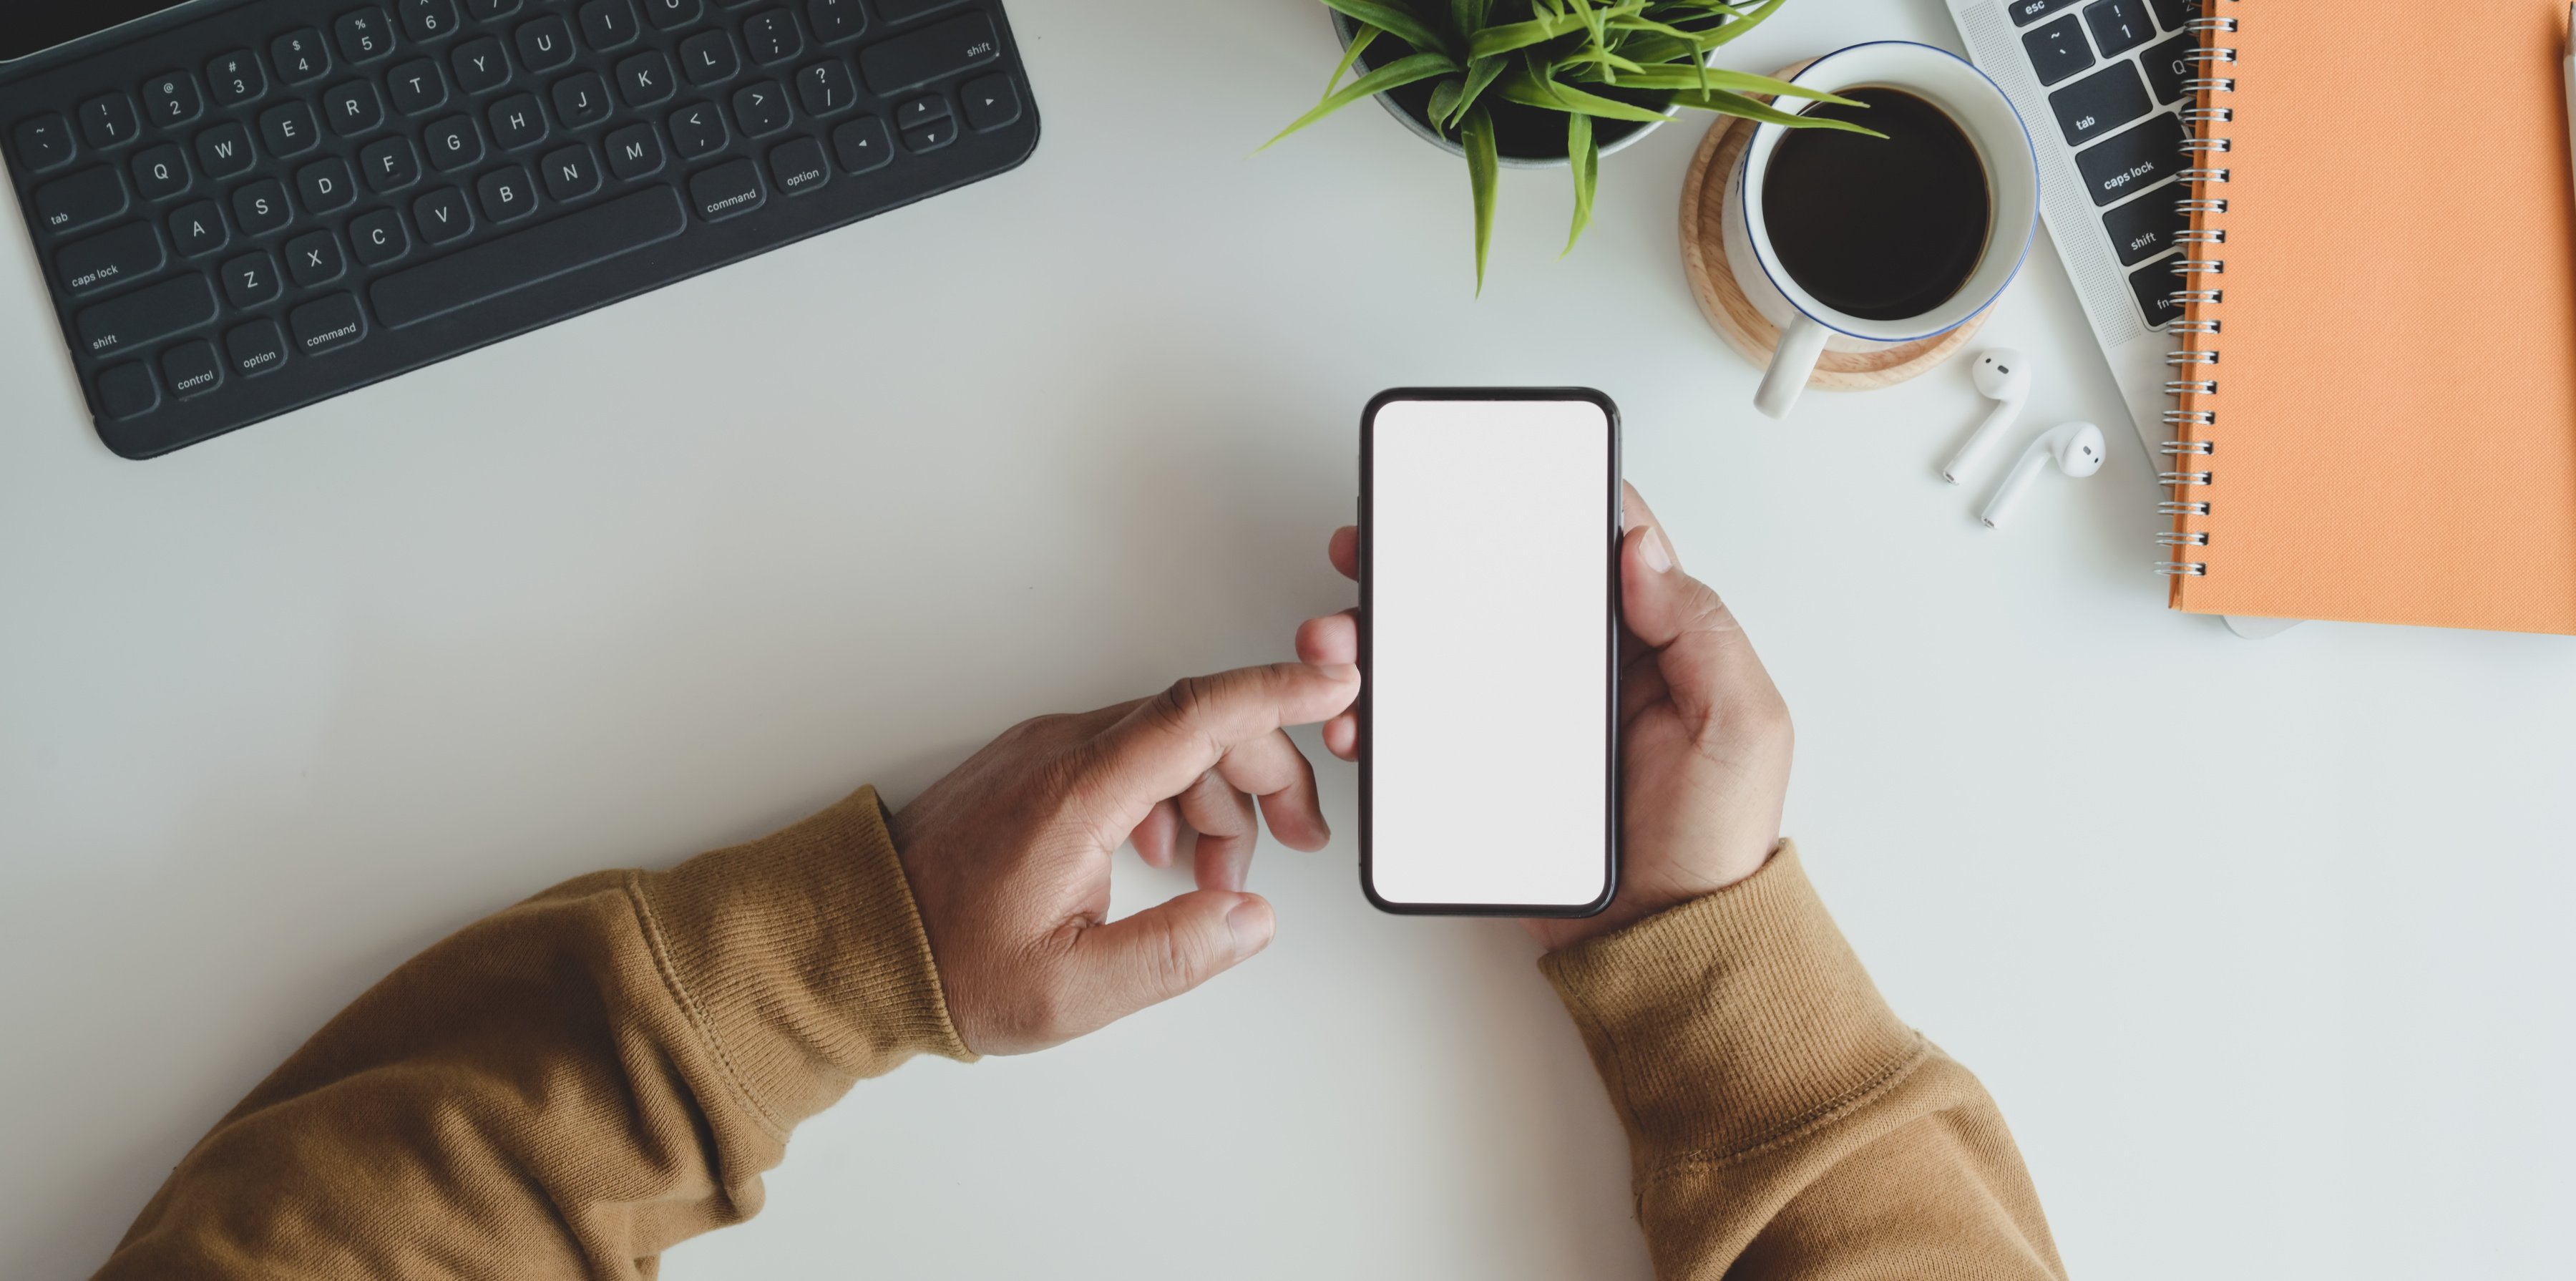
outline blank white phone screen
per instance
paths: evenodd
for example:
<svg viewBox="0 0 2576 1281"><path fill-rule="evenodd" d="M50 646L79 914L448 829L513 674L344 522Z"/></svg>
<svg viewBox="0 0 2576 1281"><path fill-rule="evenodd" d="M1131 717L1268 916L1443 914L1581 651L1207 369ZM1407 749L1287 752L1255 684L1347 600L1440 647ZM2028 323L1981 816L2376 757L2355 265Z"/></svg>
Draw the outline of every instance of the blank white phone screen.
<svg viewBox="0 0 2576 1281"><path fill-rule="evenodd" d="M1612 428L1603 407L1584 400L1471 401L1398 400L1380 406L1371 432L1369 745L1371 882L1380 899L1413 906L1583 906L1601 898L1608 874L1608 683L1615 655L1608 612L1615 517Z"/></svg>

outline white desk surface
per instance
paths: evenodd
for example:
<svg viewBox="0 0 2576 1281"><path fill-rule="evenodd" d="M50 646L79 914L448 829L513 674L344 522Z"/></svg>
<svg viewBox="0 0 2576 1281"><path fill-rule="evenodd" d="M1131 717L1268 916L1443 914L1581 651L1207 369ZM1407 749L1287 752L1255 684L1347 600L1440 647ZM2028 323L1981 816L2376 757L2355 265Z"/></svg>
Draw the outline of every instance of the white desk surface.
<svg viewBox="0 0 2576 1281"><path fill-rule="evenodd" d="M2163 608L2148 462L2122 424L2100 478L2043 486L2008 533L1986 532L1933 466L1982 409L1960 366L1869 396L1812 395L1784 425L1749 410L1754 375L1700 319L1678 273L1674 206L1699 125L1673 125L1605 164L1598 226L1564 262L1565 176L1508 172L1490 287L1472 300L1464 173L1368 105L1254 159L1246 154L1314 99L1336 50L1308 0L1011 0L1047 133L1032 163L1007 176L144 465L116 460L94 441L13 209L0 253L0 1183L0 1277L82 1275L209 1123L346 1000L442 933L559 879L604 865L662 864L776 827L872 780L900 802L1016 718L1149 692L1175 675L1282 657L1298 620L1351 601L1321 550L1353 503L1356 411L1388 384L1590 383L1624 406L1628 472L1747 622L1798 717L1800 757L1787 817L1842 922L1898 1009L1977 1070L2008 1112L2075 1272L2092 1278L2562 1275L2561 1213L2575 1198L2576 930L2576 640L2318 624L2260 643ZM1273 949L1200 993L1033 1059L911 1065L804 1128L758 1222L678 1248L666 1276L1643 1278L1621 1137L1576 1037L1508 924L1381 917L1361 901L1348 841L1316 856L1266 852L1254 875L1282 921ZM2028 427L2119 412L2062 271L2043 247L1985 332L2037 358ZM1957 41L1934 0L1799 0L1731 60L1761 70L1865 36ZM1180 882L1122 863L1122 910ZM1352 828L1351 772L1325 766L1328 814Z"/></svg>

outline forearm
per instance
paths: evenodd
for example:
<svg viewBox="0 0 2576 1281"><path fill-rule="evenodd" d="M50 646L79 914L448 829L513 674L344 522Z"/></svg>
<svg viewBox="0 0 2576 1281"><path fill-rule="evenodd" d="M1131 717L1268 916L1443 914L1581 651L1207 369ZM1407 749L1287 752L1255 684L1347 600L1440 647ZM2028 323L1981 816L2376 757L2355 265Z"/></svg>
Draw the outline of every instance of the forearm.
<svg viewBox="0 0 2576 1281"><path fill-rule="evenodd" d="M1639 1216L1660 1278L2062 1277L2062 1268L2028 1176L1997 1108L1970 1074L1898 1020L1881 998L1807 883L1793 847L1784 846L1763 871L1727 890L1548 956L1542 964L1579 1024L1631 1138Z"/></svg>
<svg viewBox="0 0 2576 1281"><path fill-rule="evenodd" d="M864 790L812 819L762 840L701 856L665 873L609 872L579 878L472 925L403 965L333 1020L218 1124L183 1160L103 1269L101 1277L636 1277L671 1243L757 1212L763 1172L781 1160L789 1130L861 1080L923 1051L963 1058L873 792Z"/></svg>

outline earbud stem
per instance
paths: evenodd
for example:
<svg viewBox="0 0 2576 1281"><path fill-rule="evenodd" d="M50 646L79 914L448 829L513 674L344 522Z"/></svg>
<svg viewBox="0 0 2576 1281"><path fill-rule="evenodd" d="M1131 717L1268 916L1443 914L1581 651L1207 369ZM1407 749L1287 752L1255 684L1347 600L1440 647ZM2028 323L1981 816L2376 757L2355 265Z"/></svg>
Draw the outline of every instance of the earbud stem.
<svg viewBox="0 0 2576 1281"><path fill-rule="evenodd" d="M1943 468L1941 473L1944 480L1959 485L1965 476L1977 465L2003 431L2017 416L2021 407L2020 399L2007 399L1998 402L1973 433Z"/></svg>
<svg viewBox="0 0 2576 1281"><path fill-rule="evenodd" d="M1981 521L1987 528L1998 528L2048 464L2051 456L2042 440L2035 442L2025 451L2003 483L1980 514Z"/></svg>

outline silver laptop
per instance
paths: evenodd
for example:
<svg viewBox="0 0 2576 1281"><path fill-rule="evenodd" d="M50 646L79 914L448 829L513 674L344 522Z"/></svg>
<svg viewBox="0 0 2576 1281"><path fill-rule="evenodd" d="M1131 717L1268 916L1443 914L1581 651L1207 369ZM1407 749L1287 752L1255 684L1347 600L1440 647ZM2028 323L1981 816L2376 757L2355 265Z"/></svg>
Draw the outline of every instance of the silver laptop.
<svg viewBox="0 0 2576 1281"><path fill-rule="evenodd" d="M2171 269L2187 219L2177 206L2190 190L2174 177L2187 163L2181 144L2190 131L2180 113L2193 99L2184 87L2198 68L2183 55L2201 42L2185 25L2200 13L2198 0L1947 0L1973 63L2001 86L2023 117L2036 147L2042 182L2042 214L2151 461L2162 458L2169 339L2163 327L2181 314L2169 298L2180 282Z"/></svg>

